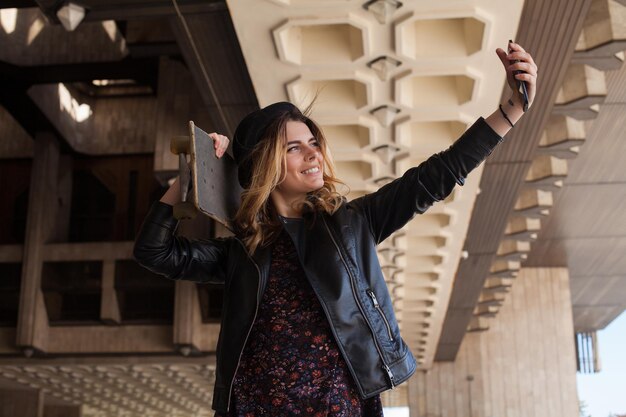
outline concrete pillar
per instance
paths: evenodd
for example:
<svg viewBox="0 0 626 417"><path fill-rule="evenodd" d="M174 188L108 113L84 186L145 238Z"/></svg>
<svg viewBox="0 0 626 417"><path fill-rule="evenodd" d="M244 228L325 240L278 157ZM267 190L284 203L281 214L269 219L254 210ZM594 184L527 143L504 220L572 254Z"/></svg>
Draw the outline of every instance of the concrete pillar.
<svg viewBox="0 0 626 417"><path fill-rule="evenodd" d="M472 325L479 331L466 334L455 360L451 362L436 362L430 368L418 370L408 383L408 400L412 417L442 416L456 417L479 416L536 416L569 417L578 415L578 400L576 390L576 368L569 274L567 268L522 268L495 317L474 316Z"/></svg>
<svg viewBox="0 0 626 417"><path fill-rule="evenodd" d="M24 349L26 354L30 355L35 351L45 351L48 337L48 319L41 287L41 278L44 246L51 237L59 203L57 196L60 152L58 142L52 133L36 133L34 152L26 227L19 311L16 344Z"/></svg>
<svg viewBox="0 0 626 417"><path fill-rule="evenodd" d="M174 345L179 349L182 354L187 355L198 350L202 328L202 317L199 297L197 288L195 282L187 281L177 281L175 289L174 322ZM181 221L178 229L180 234L189 238L203 238L215 236L215 231L214 222L207 217L199 214L195 219Z"/></svg>
<svg viewBox="0 0 626 417"><path fill-rule="evenodd" d="M201 323L202 325L199 300L196 283L189 281L177 281L175 288L174 327L174 345L179 349L182 354L186 356L193 352L198 351L198 341Z"/></svg>
<svg viewBox="0 0 626 417"><path fill-rule="evenodd" d="M154 168L157 178L164 183L168 179L175 175L178 171L178 157L170 152L170 141L172 137L189 134L188 127L191 111L191 102L190 98L193 81L187 68L181 63L170 59L162 58L160 62L159 73L157 122L154 159Z"/></svg>
<svg viewBox="0 0 626 417"><path fill-rule="evenodd" d="M103 261L102 280L101 307L100 316L103 321L108 324L119 324L121 320L121 315L116 291L115 290L115 260L109 259Z"/></svg>
<svg viewBox="0 0 626 417"><path fill-rule="evenodd" d="M58 167L58 181L56 189L56 213L55 220L52 225L52 229L50 237L51 241L58 242L64 242L68 240L69 234L71 211L71 203L73 184L73 160L71 156L67 155L61 155Z"/></svg>

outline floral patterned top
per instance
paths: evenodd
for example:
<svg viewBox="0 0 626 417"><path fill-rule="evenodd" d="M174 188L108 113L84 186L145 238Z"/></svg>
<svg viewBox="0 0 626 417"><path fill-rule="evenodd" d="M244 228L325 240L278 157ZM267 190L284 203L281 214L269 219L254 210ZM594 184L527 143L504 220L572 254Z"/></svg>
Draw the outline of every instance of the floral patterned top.
<svg viewBox="0 0 626 417"><path fill-rule="evenodd" d="M302 268L290 234L283 230L273 249L269 280L234 379L229 413L216 413L214 417L299 416L331 417L383 417L380 395L365 400L360 398L352 377L334 339L331 329L321 305ZM283 219L296 239L298 235L297 231L303 227L300 219Z"/></svg>

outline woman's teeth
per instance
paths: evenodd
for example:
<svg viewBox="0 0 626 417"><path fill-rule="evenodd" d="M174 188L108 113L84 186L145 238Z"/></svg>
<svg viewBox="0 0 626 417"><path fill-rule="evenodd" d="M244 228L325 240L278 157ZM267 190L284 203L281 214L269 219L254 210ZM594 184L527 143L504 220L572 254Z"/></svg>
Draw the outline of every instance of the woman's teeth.
<svg viewBox="0 0 626 417"><path fill-rule="evenodd" d="M304 174L308 174L315 173L319 172L319 168L317 167L316 167L309 169L301 172Z"/></svg>

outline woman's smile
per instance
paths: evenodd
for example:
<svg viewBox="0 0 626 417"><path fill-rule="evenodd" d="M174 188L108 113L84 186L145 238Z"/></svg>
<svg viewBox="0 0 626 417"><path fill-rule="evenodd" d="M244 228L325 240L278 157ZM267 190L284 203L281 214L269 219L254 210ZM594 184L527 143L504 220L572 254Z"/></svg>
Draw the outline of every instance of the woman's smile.
<svg viewBox="0 0 626 417"><path fill-rule="evenodd" d="M319 174L321 173L319 169L319 167L312 167L314 168L310 168L304 171L302 171L303 174L310 175L314 175Z"/></svg>

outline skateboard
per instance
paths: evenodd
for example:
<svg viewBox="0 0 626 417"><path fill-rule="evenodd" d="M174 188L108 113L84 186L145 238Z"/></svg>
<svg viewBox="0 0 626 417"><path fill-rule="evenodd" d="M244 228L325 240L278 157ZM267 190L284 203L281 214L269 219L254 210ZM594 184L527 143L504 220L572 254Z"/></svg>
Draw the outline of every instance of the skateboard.
<svg viewBox="0 0 626 417"><path fill-rule="evenodd" d="M193 121L189 121L189 136L178 136L171 139L170 150L179 157L179 166L181 193L181 202L174 206L174 216L178 219L187 219L194 218L198 212L203 213L233 231L232 220L239 206L242 189L238 181L237 166L231 155L227 152L219 159L215 156L214 141L206 132L196 126Z"/></svg>

